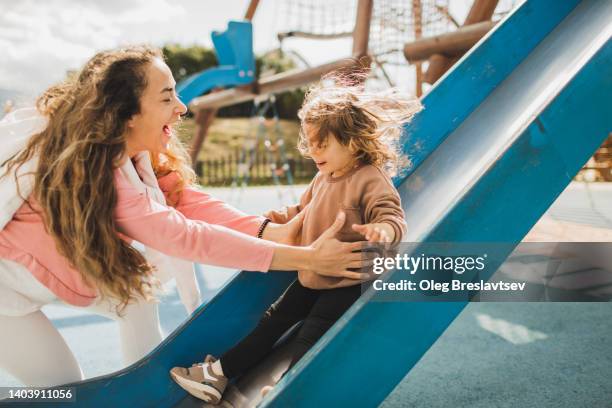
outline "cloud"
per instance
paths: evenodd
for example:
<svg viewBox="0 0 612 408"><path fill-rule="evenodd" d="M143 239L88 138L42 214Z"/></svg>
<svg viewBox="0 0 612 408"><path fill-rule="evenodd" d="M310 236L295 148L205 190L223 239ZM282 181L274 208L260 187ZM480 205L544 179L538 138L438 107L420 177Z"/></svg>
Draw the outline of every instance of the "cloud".
<svg viewBox="0 0 612 408"><path fill-rule="evenodd" d="M0 21L0 89L35 96L52 84L63 79L68 70L76 70L97 51L133 43L147 43L158 45L170 43L210 45L210 31L226 29L228 20L241 18L248 2L244 0L224 0L220 3L200 0L185 0L178 2L167 0L24 0L16 1L1 0ZM285 17L280 11L283 0L267 0L260 4L254 19L254 48L257 54L278 46L275 33ZM326 41L304 41L296 39L286 41L285 48L297 50L313 65L350 55L350 40ZM467 13L472 0L451 0L452 12L460 19ZM390 67L387 71L401 86L413 76L405 74L407 65L398 68ZM510 4L514 0L500 0L500 4Z"/></svg>
<svg viewBox="0 0 612 408"><path fill-rule="evenodd" d="M45 2L39 2L32 0L25 0L18 2L3 4L3 11L0 15L0 47L3 51L0 67L0 88L12 90L31 95L38 94L52 84L63 79L67 71L77 69L98 50L116 47L121 44L133 42L132 38L138 39L137 33L130 29L136 25L141 30L155 31L155 23L163 23L186 13L185 9L166 0L143 0L79 1L57 0Z"/></svg>

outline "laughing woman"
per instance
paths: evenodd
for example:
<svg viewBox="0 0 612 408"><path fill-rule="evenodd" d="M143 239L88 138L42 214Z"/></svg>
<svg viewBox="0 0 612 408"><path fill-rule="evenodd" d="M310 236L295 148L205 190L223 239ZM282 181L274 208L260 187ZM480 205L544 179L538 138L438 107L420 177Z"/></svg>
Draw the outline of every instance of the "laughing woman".
<svg viewBox="0 0 612 408"><path fill-rule="evenodd" d="M362 266L361 255L353 252L360 244L341 243L332 237L344 221L341 213L334 225L308 248L288 245L299 229L301 220L285 225L273 224L261 217L247 215L193 188L193 175L172 129L186 109L177 97L174 80L159 50L144 46L99 53L88 62L77 77L44 93L37 102L37 114L46 121L44 127L30 137L25 147L1 164L4 181L11 179L24 198L24 202L9 215L0 236L0 366L28 386L50 386L83 379L82 372L71 351L40 308L44 305L58 300L76 307L85 307L119 320L125 359L129 362L149 352L157 344L139 344L141 332L159 331L157 318L151 312L157 279L153 274L155 267L131 243L140 242L154 253L212 265L264 272L270 270L312 270L324 275L356 279L364 277L347 269ZM23 175L28 167L33 173Z"/></svg>

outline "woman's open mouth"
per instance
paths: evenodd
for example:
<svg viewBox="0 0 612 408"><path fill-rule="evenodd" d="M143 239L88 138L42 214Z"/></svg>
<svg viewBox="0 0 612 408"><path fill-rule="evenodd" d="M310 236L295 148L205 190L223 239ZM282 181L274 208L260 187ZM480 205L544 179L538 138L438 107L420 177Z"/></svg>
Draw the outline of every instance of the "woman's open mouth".
<svg viewBox="0 0 612 408"><path fill-rule="evenodd" d="M167 136L171 136L172 130L170 126L168 125L164 125L163 127L163 131Z"/></svg>
<svg viewBox="0 0 612 408"><path fill-rule="evenodd" d="M315 162L315 163L317 167L321 167L325 165L328 162L324 161L319 161L321 162Z"/></svg>

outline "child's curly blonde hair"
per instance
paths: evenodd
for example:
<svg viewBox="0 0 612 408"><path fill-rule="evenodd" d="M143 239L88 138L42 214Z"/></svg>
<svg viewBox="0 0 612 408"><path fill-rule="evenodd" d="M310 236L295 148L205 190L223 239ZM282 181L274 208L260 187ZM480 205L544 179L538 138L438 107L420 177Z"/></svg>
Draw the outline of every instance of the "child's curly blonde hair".
<svg viewBox="0 0 612 408"><path fill-rule="evenodd" d="M394 176L400 168L409 165L409 159L399 153L399 140L403 125L411 119L422 107L418 99L402 93L396 88L375 92L366 90L362 81L355 81L355 75L348 76L333 72L307 91L304 102L298 113L301 124L301 128L298 149L305 157L309 157L308 140L303 127L307 124L317 129L317 140L313 141L323 146L329 136L333 135L340 144L347 147L358 162L373 165L383 169Z"/></svg>

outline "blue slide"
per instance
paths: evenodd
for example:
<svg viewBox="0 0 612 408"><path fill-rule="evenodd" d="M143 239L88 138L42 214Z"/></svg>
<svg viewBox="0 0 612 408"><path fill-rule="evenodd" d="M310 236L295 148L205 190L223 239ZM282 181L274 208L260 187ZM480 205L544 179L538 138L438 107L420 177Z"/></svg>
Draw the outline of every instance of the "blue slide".
<svg viewBox="0 0 612 408"><path fill-rule="evenodd" d="M255 60L253 52L253 43L252 24L247 21L230 21L227 30L223 32L213 32L211 36L218 60L218 66L189 76L177 85L177 91L182 102L188 105L195 98L215 88L230 87L252 83L255 78Z"/></svg>
<svg viewBox="0 0 612 408"><path fill-rule="evenodd" d="M423 99L425 108L406 129L404 145L413 165L394 181L401 192L409 226L408 242L494 242L519 243L612 129L612 106L608 101L612 90L612 46L611 42L612 2L601 0L529 0L504 19ZM260 407L377 406L391 392L464 308L467 302L378 302L378 293L367 291L267 396ZM53 406L79 407L144 406L150 407L203 406L170 381L168 369L202 360L204 353L219 355L250 331L269 304L276 299L293 279L292 274L242 272L143 360L119 372L70 385L76 388L76 402Z"/></svg>

